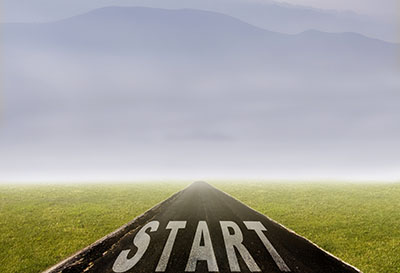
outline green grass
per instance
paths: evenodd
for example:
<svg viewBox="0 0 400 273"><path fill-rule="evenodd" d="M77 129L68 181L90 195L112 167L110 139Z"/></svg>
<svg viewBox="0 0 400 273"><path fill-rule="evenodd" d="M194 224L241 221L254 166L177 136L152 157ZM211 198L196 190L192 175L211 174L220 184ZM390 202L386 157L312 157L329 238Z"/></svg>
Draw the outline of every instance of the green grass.
<svg viewBox="0 0 400 273"><path fill-rule="evenodd" d="M35 186L0 186L0 272L39 272L43 270L107 234L182 188L185 184L144 183L140 184L103 185ZM275 220L311 240L335 255L354 265L366 273L391 273L400 272L400 184L333 184L314 183L306 184L284 183L225 183L219 182L213 184Z"/></svg>
<svg viewBox="0 0 400 273"><path fill-rule="evenodd" d="M332 254L357 267L365 273L391 273L400 272L400 184L329 184L325 183L317 184L272 184L252 183L250 188L242 184L221 185L219 188L234 196L248 205L309 239Z"/></svg>
<svg viewBox="0 0 400 273"><path fill-rule="evenodd" d="M184 185L174 184L165 185L152 183L148 184L116 185L117 186L106 185L62 186L30 186L0 187L0 272L4 273L9 272L39 272L45 269L93 242L119 227L159 202L167 198L175 192L181 189Z"/></svg>

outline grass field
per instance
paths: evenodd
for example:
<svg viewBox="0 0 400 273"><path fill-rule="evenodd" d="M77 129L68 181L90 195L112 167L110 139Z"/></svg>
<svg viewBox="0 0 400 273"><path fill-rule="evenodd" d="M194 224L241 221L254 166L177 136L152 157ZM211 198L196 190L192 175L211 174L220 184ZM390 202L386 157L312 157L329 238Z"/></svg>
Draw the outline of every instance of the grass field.
<svg viewBox="0 0 400 273"><path fill-rule="evenodd" d="M39 272L43 270L107 234L182 188L185 184L140 183L115 185L0 186L0 272ZM218 182L212 184L316 243L325 249L357 267L366 273L395 273L400 271L400 184L298 183L228 183Z"/></svg>

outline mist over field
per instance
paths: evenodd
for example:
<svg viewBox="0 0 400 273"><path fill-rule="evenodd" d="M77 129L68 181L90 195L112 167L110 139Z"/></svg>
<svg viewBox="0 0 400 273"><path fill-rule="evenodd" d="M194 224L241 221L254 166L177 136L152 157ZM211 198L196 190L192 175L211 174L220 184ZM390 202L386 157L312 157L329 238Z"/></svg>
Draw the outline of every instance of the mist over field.
<svg viewBox="0 0 400 273"><path fill-rule="evenodd" d="M382 25L388 24L395 30L395 23L369 21L362 26L352 23L358 15L353 14L347 25L338 20L345 14L308 10L316 18L308 16L298 24L289 24L279 29L274 22L245 21L248 17L224 10L224 13L191 9L168 9L137 7L105 7L70 17L42 23L2 23L2 117L0 131L0 181L121 180L148 178L208 178L228 177L305 179L309 178L395 180L400 178L400 76L400 46L392 34L384 33ZM288 16L305 12L302 8L274 6ZM313 25L323 26L321 20L331 27L317 30ZM368 28L371 23L377 28Z"/></svg>

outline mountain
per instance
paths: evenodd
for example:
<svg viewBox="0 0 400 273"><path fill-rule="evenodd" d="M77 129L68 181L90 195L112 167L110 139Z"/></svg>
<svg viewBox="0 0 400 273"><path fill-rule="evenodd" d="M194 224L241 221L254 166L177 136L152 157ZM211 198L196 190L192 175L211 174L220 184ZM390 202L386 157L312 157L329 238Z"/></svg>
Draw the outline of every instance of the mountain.
<svg viewBox="0 0 400 273"><path fill-rule="evenodd" d="M220 6L222 8L213 10L232 15L254 25L274 31L292 34L300 33L307 30L314 29L325 32L354 32L362 34L366 36L394 42L400 42L397 34L399 30L396 17L391 18L387 15L385 19L355 13L350 11L325 10L304 6L286 4L281 2L267 1L246 3L238 1L237 4Z"/></svg>
<svg viewBox="0 0 400 273"><path fill-rule="evenodd" d="M142 8L110 7L95 10L85 14L56 22L37 24L5 24L5 45L9 44L13 49L28 46L32 48L48 47L89 54L100 51L106 54L116 55L120 54L134 56L137 52L140 57L155 58L201 59L214 62L215 58L227 56L227 62L238 60L275 69L277 64L285 66L285 69L291 69L294 65L306 67L305 63L311 63L316 66L335 66L339 69L358 67L364 70L370 68L375 70L377 65L386 66L393 61L393 57L398 49L398 45L369 38L354 33L340 33L334 34L317 31L306 31L295 35L291 35L274 32L255 27L232 17L218 13L195 10L173 10Z"/></svg>
<svg viewBox="0 0 400 273"><path fill-rule="evenodd" d="M2 54L1 63L4 68L2 87L5 104L2 130L0 134L0 148L6 156L1 162L5 172L21 164L32 169L37 165L29 164L32 153L39 155L36 164L81 167L80 161L90 164L111 160L116 167L133 165L150 170L155 166L191 167L182 158L199 156L198 164L213 167L226 161L230 169L240 166L256 166L262 171L266 164L272 166L285 166L284 162L297 158L295 162L312 166L329 156L328 166L347 165L356 162L375 162L374 157L378 155L394 162L400 150L399 69L396 59L400 46L354 33L328 33L312 30L296 34L284 34L259 28L232 17L218 13L188 9L178 10L143 8L109 7L99 9L77 16L49 23L3 24Z"/></svg>
<svg viewBox="0 0 400 273"><path fill-rule="evenodd" d="M220 0L207 1L189 0L101 0L87 0L83 3L78 0L63 0L55 2L44 0L40 0L34 5L27 5L25 0L4 0L3 21L52 21L87 12L94 9L113 5L126 6L139 6L156 8L177 9L185 8L212 11L230 15L256 26L274 31L292 34L299 33L311 29L327 32L356 32L367 36L389 41L395 41L399 42L397 16L375 17L357 14L350 11L323 10L304 6L292 5L274 1Z"/></svg>

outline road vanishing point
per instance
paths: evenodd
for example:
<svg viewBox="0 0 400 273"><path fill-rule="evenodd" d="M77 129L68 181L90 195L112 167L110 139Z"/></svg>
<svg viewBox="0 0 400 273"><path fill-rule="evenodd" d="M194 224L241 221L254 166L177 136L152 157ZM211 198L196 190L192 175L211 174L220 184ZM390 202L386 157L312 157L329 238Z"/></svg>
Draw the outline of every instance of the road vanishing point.
<svg viewBox="0 0 400 273"><path fill-rule="evenodd" d="M330 254L311 242L242 203L236 199L204 182L195 182L154 207L132 221L44 272L46 273L63 272L99 272L103 273L132 272L148 273L155 272L265 272L328 273L352 273L361 271Z"/></svg>

